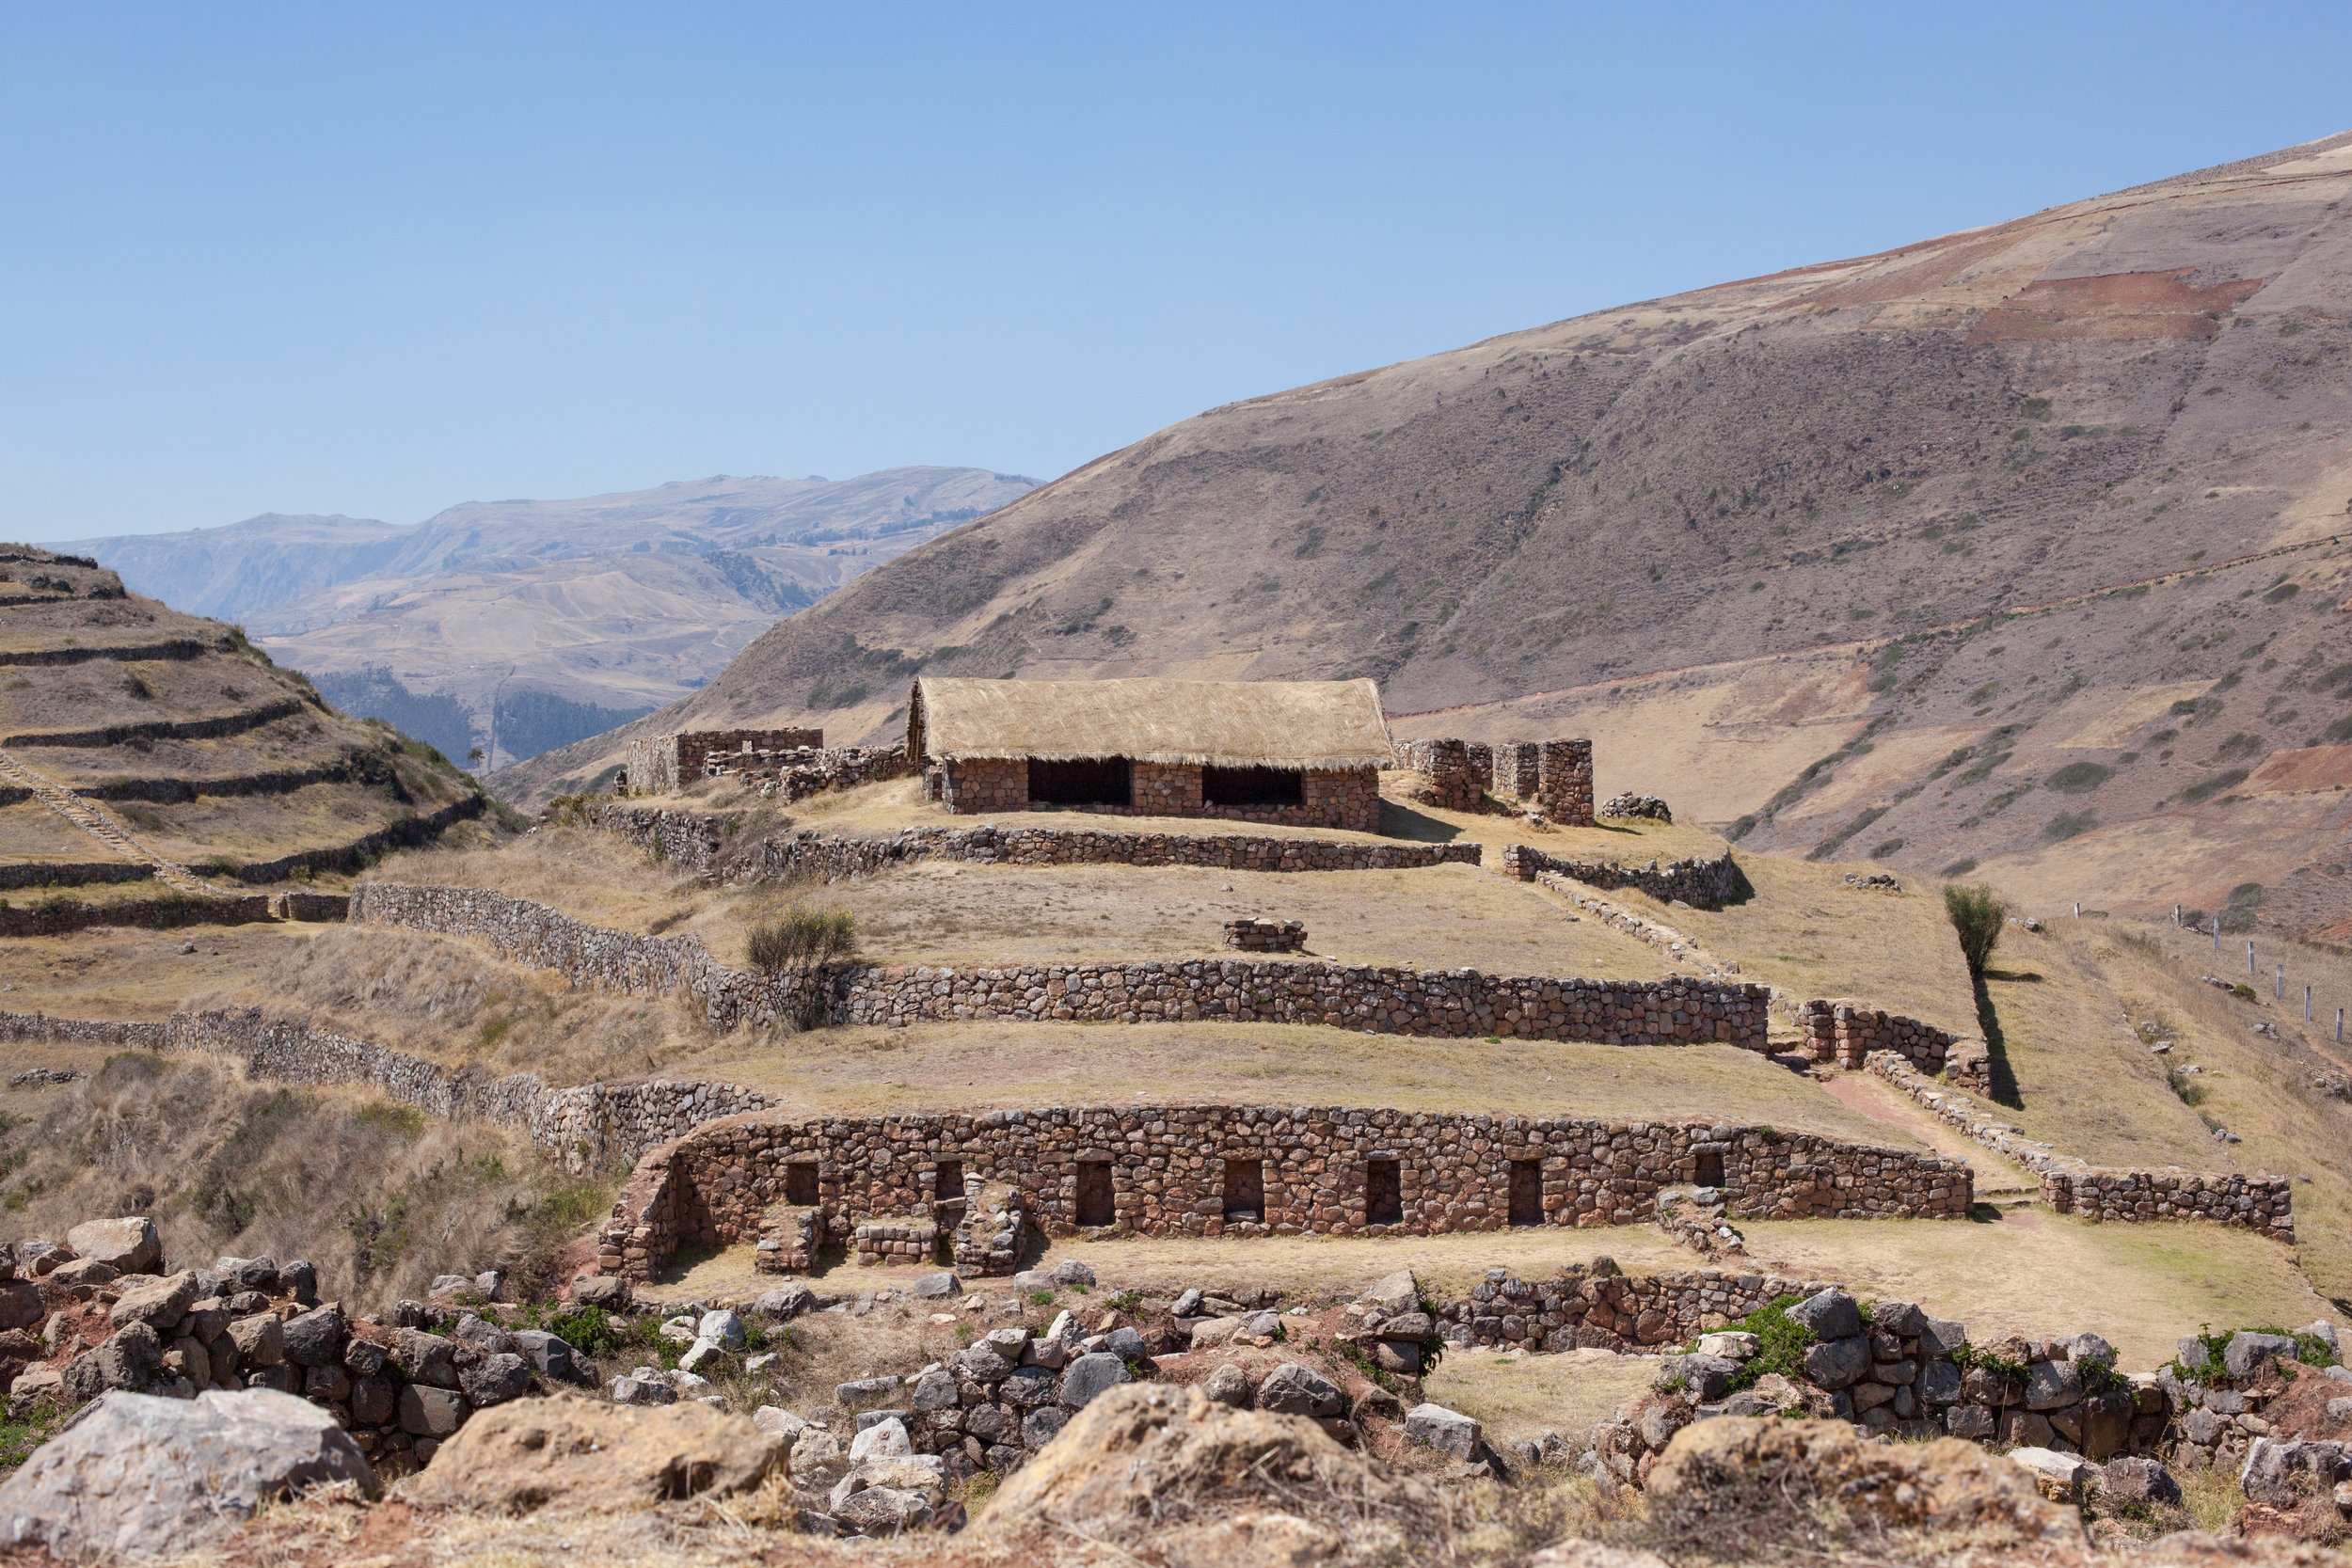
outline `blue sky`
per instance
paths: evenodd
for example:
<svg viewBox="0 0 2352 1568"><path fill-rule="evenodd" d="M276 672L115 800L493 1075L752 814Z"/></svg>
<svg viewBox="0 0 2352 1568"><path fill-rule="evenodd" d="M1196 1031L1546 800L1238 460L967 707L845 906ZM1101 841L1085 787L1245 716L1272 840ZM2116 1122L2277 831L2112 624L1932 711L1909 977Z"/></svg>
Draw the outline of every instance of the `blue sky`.
<svg viewBox="0 0 2352 1568"><path fill-rule="evenodd" d="M458 500L578 495L718 473L849 474L902 463L969 464L1049 477L1207 406L1646 296L1903 243L2352 127L2352 6L1657 7L357 6L296 6L32 5L0 8L0 534L37 540L218 524L271 509L417 520Z"/></svg>

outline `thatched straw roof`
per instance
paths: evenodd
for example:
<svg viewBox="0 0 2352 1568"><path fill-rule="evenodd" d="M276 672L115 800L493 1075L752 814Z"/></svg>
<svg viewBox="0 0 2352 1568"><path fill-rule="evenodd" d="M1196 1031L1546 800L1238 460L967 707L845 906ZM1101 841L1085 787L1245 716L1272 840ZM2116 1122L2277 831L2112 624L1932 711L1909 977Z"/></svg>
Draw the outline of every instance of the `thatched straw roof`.
<svg viewBox="0 0 2352 1568"><path fill-rule="evenodd" d="M1393 753L1375 682L1223 682L1151 679L1057 682L921 677L914 684L908 709L908 754L936 760L1031 758L1055 761L1117 756L1155 763L1321 768L1352 768L1386 763Z"/></svg>

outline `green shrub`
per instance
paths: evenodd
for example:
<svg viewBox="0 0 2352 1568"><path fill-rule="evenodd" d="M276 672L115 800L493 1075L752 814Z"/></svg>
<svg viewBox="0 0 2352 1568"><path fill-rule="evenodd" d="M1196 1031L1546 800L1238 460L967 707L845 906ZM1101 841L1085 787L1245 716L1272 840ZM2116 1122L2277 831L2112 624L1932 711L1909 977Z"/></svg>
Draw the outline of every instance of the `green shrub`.
<svg viewBox="0 0 2352 1568"><path fill-rule="evenodd" d="M2079 761L2057 769L2043 781L2046 787L2064 793L2087 793L2099 787L2113 776L2113 768L2091 761Z"/></svg>
<svg viewBox="0 0 2352 1568"><path fill-rule="evenodd" d="M823 965L853 954L857 937L855 917L847 911L822 910L797 904L778 916L755 926L749 935L749 958L754 967L771 972L809 973Z"/></svg>
<svg viewBox="0 0 2352 1568"><path fill-rule="evenodd" d="M1951 884L1944 888L1945 906L1973 978L1980 979L2001 935L2008 913L2007 907L1988 884L1964 885Z"/></svg>
<svg viewBox="0 0 2352 1568"><path fill-rule="evenodd" d="M1805 1298L1793 1294L1784 1296L1727 1325L1732 1329L1756 1335L1760 1347L1730 1379L1733 1391L1750 1387L1767 1373L1777 1373L1797 1382L1804 1378L1805 1351L1817 1341L1813 1333L1788 1316L1788 1309Z"/></svg>

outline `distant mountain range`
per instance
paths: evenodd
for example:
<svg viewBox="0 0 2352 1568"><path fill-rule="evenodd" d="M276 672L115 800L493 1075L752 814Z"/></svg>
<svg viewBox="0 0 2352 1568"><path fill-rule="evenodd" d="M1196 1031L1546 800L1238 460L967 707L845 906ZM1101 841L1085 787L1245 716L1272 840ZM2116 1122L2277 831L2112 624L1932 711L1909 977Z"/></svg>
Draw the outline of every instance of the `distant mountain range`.
<svg viewBox="0 0 2352 1568"><path fill-rule="evenodd" d="M1214 409L1145 437L915 549L759 637L720 678L635 730L818 719L843 742L897 733L913 671L990 677L1378 678L1401 736L1594 736L1600 790L1645 789L1755 847L1881 862L1905 874L1990 875L2034 908L2170 915L2173 906L2352 943L2352 133L1934 240L1623 307ZM516 801L596 781L622 756L628 730L548 753L492 782Z"/></svg>
<svg viewBox="0 0 2352 1568"><path fill-rule="evenodd" d="M408 527L339 515L266 515L220 528L63 542L55 548L99 559L134 589L201 614L239 622L278 662L308 672L331 702L361 716L385 718L460 761L479 746L490 766L508 764L622 723L703 685L765 627L909 548L1033 489L1031 479L962 467L904 467L846 480L719 477L578 499L469 502Z"/></svg>

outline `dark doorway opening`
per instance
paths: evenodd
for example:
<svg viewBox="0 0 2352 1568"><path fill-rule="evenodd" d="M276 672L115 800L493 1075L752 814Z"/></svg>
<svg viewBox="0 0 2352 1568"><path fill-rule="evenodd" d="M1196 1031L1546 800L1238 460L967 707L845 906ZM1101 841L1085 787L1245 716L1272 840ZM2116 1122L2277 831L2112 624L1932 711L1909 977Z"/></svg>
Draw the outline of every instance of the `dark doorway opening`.
<svg viewBox="0 0 2352 1568"><path fill-rule="evenodd" d="M1031 760L1028 765L1028 791L1032 803L1070 805L1105 804L1124 806L1132 804L1132 771L1129 758L1111 757L1060 761Z"/></svg>
<svg viewBox="0 0 2352 1568"><path fill-rule="evenodd" d="M1543 1222L1541 1165L1537 1160L1516 1160L1510 1165L1509 1204L1508 1223L1514 1227L1539 1226Z"/></svg>
<svg viewBox="0 0 2352 1568"><path fill-rule="evenodd" d="M1115 1224L1115 1203L1111 1163L1107 1161L1085 1161L1078 1164L1075 1223L1082 1227L1103 1227Z"/></svg>
<svg viewBox="0 0 2352 1568"><path fill-rule="evenodd" d="M1231 768L1209 766L1202 768L1202 796L1205 803L1227 805L1303 805L1303 773L1300 769L1262 767Z"/></svg>
<svg viewBox="0 0 2352 1568"><path fill-rule="evenodd" d="M1229 1222L1263 1223L1264 1219L1264 1196L1262 1161L1228 1159L1224 1168L1223 1215Z"/></svg>
<svg viewBox="0 0 2352 1568"><path fill-rule="evenodd" d="M819 1201L818 1168L814 1163L802 1162L786 1164L786 1197L788 1204L799 1206L813 1206Z"/></svg>
<svg viewBox="0 0 2352 1568"><path fill-rule="evenodd" d="M1724 1166L1723 1154L1719 1151L1701 1151L1695 1157L1695 1183L1702 1187L1721 1188L1724 1184Z"/></svg>
<svg viewBox="0 0 2352 1568"><path fill-rule="evenodd" d="M934 1191L934 1202L961 1202L965 1196L963 1171L960 1162L941 1161L937 1167Z"/></svg>
<svg viewBox="0 0 2352 1568"><path fill-rule="evenodd" d="M1396 1225L1402 1222L1401 1186L1398 1162L1394 1160L1371 1160L1366 1165L1366 1224L1371 1225Z"/></svg>

